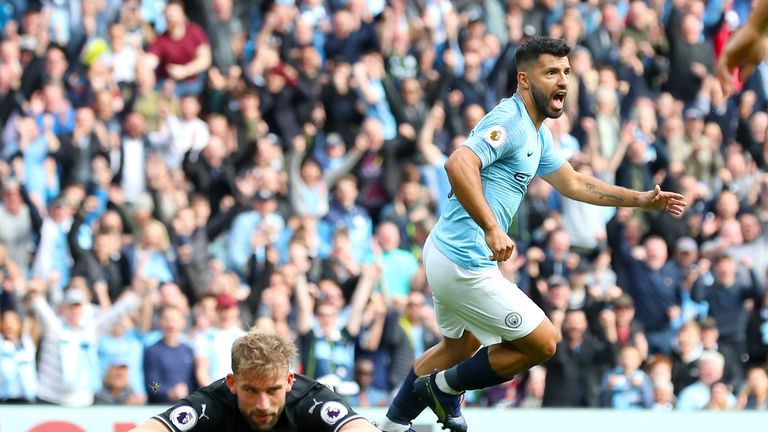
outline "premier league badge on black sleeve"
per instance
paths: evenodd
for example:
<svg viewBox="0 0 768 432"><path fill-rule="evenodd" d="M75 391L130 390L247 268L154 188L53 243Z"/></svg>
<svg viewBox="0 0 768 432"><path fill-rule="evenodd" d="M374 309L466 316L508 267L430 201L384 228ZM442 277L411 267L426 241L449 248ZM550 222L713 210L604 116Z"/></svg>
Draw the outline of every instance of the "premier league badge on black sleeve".
<svg viewBox="0 0 768 432"><path fill-rule="evenodd" d="M171 422L178 430L183 432L192 429L197 422L198 417L197 413L193 407L186 405L175 408L170 414L169 418Z"/></svg>
<svg viewBox="0 0 768 432"><path fill-rule="evenodd" d="M349 411L344 404L334 401L329 401L322 406L321 411L321 417L323 421L329 425L334 425L341 419L347 416Z"/></svg>

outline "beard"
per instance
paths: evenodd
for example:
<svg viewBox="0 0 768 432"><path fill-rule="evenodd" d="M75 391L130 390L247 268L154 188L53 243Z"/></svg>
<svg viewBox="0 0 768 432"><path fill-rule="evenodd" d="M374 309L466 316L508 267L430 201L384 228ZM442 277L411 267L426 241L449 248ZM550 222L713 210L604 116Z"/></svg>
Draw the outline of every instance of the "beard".
<svg viewBox="0 0 768 432"><path fill-rule="evenodd" d="M282 413L282 409L277 411L269 412L264 412L253 409L249 411L240 411L252 430L257 431L271 431L279 420ZM262 415L272 415L272 417L266 421L258 420L255 418Z"/></svg>
<svg viewBox="0 0 768 432"><path fill-rule="evenodd" d="M531 90L532 99L536 108L539 113L544 114L545 117L554 119L560 117L564 113L564 109L555 110L552 106L552 96L547 95L531 82L530 86Z"/></svg>

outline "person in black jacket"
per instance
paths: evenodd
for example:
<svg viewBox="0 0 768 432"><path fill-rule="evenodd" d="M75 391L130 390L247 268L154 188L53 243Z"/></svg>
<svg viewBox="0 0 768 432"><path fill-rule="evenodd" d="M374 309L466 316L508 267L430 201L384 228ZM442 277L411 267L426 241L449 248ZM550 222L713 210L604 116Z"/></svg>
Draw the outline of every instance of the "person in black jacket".
<svg viewBox="0 0 768 432"><path fill-rule="evenodd" d="M120 252L120 239L116 233L107 229L101 229L93 234L93 244L90 249L86 249L81 246L78 238L82 227L86 220L94 210L96 197L90 197L84 201L82 208L74 217L67 239L69 247L74 263L72 270L72 277L82 276L88 281L88 286L95 287L95 284L100 282L106 284L107 292L113 303L131 282L130 264L126 256Z"/></svg>
<svg viewBox="0 0 768 432"><path fill-rule="evenodd" d="M613 360L616 355L614 345L601 342L587 332L587 321L586 314L581 310L568 310L563 323L563 339L558 345L555 355L544 364L547 370L545 389L543 401L543 407L595 407L599 405L599 386L601 377L608 368L612 366Z"/></svg>

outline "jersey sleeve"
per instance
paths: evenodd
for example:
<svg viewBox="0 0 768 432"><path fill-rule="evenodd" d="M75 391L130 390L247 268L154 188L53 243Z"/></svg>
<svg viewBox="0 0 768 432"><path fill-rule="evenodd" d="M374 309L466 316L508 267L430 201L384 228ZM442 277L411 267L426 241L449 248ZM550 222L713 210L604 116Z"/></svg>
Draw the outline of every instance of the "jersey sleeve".
<svg viewBox="0 0 768 432"><path fill-rule="evenodd" d="M482 121L471 133L463 145L471 149L480 159L484 168L498 160L512 153L514 148L514 142L518 139L519 132L518 128L512 128L508 125L501 122L486 121Z"/></svg>
<svg viewBox="0 0 768 432"><path fill-rule="evenodd" d="M294 418L297 426L297 430L306 431L329 432L336 432L345 424L353 420L363 417L355 412L340 396L325 387L321 387L316 390L311 391L300 400L298 402L295 407Z"/></svg>
<svg viewBox="0 0 768 432"><path fill-rule="evenodd" d="M541 126L545 128L542 137L542 152L540 162L537 171L537 175L542 176L549 174L560 168L565 161L564 157L560 153L555 147L552 135L550 130L544 126Z"/></svg>
<svg viewBox="0 0 768 432"><path fill-rule="evenodd" d="M175 405L164 412L154 416L152 418L160 422L171 432L184 432L188 431L197 432L208 432L221 431L223 426L230 421L223 409L219 406L220 402L211 398L203 393L197 391L180 401Z"/></svg>

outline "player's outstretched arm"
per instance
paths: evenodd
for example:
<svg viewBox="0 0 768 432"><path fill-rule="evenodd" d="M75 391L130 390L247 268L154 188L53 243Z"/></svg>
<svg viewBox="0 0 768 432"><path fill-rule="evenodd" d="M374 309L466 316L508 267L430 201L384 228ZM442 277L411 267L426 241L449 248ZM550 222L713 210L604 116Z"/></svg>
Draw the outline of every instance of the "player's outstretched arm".
<svg viewBox="0 0 768 432"><path fill-rule="evenodd" d="M658 185L653 190L642 192L629 189L606 183L594 177L577 172L572 167L569 162L565 162L559 169L543 177L548 182L563 195L572 199L596 205L622 207L635 207L650 211L665 211L675 216L682 215L687 205L682 195L672 192L662 191Z"/></svg>
<svg viewBox="0 0 768 432"><path fill-rule="evenodd" d="M350 421L339 428L338 432L378 432L379 430L368 421L361 418L360 418Z"/></svg>
<svg viewBox="0 0 768 432"><path fill-rule="evenodd" d="M148 419L145 423L138 427L130 430L129 432L169 432L168 428L160 422L154 419Z"/></svg>
<svg viewBox="0 0 768 432"><path fill-rule="evenodd" d="M726 96L730 94L731 88L732 73L735 68L741 66L740 79L744 81L748 78L755 66L763 60L764 44L763 40L768 33L768 0L757 0L744 26L731 36L725 48L718 61L716 74Z"/></svg>

